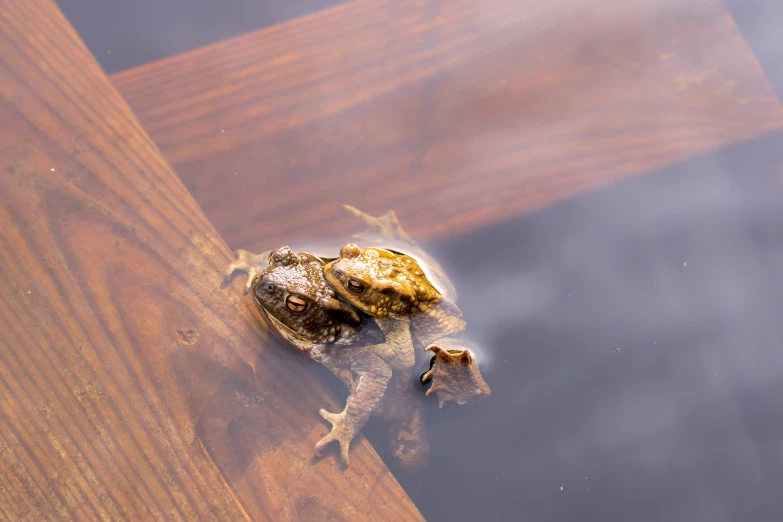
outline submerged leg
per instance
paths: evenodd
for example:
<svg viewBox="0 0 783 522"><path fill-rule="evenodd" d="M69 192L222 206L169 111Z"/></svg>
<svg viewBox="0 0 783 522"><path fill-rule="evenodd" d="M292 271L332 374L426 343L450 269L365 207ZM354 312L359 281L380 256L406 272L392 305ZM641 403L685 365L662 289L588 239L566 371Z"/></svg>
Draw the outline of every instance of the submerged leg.
<svg viewBox="0 0 783 522"><path fill-rule="evenodd" d="M372 216L350 205L343 205L346 210L363 220L369 229L362 234L358 234L354 237L361 238L369 235L377 241L379 237L389 239L413 243L412 239L404 232L394 211L390 210L385 214L381 216Z"/></svg>
<svg viewBox="0 0 783 522"><path fill-rule="evenodd" d="M410 330L410 322L408 318L396 319L398 318L377 318L376 322L383 333L385 337L386 342L382 344L372 345L370 349L389 364L395 369L404 369L411 368L415 363L415 353L412 336Z"/></svg>
<svg viewBox="0 0 783 522"><path fill-rule="evenodd" d="M323 449L332 441L338 441L340 447L341 459L344 465L349 466L349 449L350 443L355 436L361 430L384 395L387 384L392 374L392 370L389 365L380 358L367 350L355 351L348 348L343 350L334 350L332 362L327 366L333 366L339 369L347 367L360 376L355 386L351 391L343 411L339 413L331 413L322 408L319 412L321 416L332 424L332 431L317 443L314 452L319 457ZM330 368L334 373L335 368Z"/></svg>
<svg viewBox="0 0 783 522"><path fill-rule="evenodd" d="M410 414L394 423L390 429L392 436L391 445L394 456L407 471L414 473L425 470L429 463L429 447L421 404L419 402Z"/></svg>
<svg viewBox="0 0 783 522"><path fill-rule="evenodd" d="M432 393L439 393L439 408L451 400L461 405L471 401L484 398L490 394L490 389L482 377L478 364L467 349L455 350L446 350L436 345L430 345L425 350L434 352L435 356L431 363L430 369L422 375L420 379L423 384L432 381L432 385L426 393L427 397Z"/></svg>
<svg viewBox="0 0 783 522"><path fill-rule="evenodd" d="M255 276L262 270L268 266L269 251L257 255L244 250L237 250L235 253L236 259L227 268L224 274L224 282L229 282L235 272L242 272L248 275L244 289L244 293L247 294L251 287Z"/></svg>

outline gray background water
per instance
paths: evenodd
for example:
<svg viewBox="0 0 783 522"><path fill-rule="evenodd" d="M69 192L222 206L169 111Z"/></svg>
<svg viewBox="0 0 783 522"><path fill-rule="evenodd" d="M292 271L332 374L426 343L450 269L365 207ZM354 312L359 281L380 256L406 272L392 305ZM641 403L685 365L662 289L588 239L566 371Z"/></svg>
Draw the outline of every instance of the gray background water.
<svg viewBox="0 0 783 522"><path fill-rule="evenodd" d="M494 392L483 405L438 409L433 403L428 414L434 465L423 476L398 475L428 520L579 520L690 521L783 520L783 349L783 284L782 135L777 135L640 177L469 236L429 246L454 278L473 337L485 348L483 371ZM377 425L369 430L383 451L382 435Z"/></svg>

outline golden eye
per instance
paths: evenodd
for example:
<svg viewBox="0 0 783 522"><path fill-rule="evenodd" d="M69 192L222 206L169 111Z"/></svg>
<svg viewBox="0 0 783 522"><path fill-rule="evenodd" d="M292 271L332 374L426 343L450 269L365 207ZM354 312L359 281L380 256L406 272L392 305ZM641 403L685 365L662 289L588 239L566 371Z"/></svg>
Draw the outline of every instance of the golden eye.
<svg viewBox="0 0 783 522"><path fill-rule="evenodd" d="M352 278L347 281L347 286L349 290L355 293L360 293L364 291L364 285L359 281L355 279Z"/></svg>
<svg viewBox="0 0 783 522"><path fill-rule="evenodd" d="M296 295L290 295L286 297L286 304L287 308L293 312L298 313L304 312L307 306L307 302L301 297Z"/></svg>

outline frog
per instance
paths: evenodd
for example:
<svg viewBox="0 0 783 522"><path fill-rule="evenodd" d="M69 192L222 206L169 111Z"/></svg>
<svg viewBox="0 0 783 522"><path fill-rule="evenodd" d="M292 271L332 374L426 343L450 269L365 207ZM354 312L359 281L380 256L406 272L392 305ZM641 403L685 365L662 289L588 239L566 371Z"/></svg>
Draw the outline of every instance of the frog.
<svg viewBox="0 0 783 522"><path fill-rule="evenodd" d="M236 259L226 270L227 282L237 272L248 273L244 291L251 293L261 313L282 338L315 361L325 366L347 386L349 393L344 409L336 414L321 408L319 414L332 425L331 431L315 444L315 456L322 456L327 446L334 441L339 444L341 461L346 468L350 465L349 450L351 442L361 430L372 414L391 422L392 452L403 468L411 472L418 472L427 467L429 453L420 395L415 388L415 381L409 373L394 372L392 367L374 352L373 347L384 342L384 335L357 309L345 301L338 299L323 277L323 268L330 259L304 252L296 253L287 245L273 251L257 255L240 249L236 254Z"/></svg>
<svg viewBox="0 0 783 522"><path fill-rule="evenodd" d="M452 400L460 405L481 400L492 393L482 377L478 363L470 351L463 337L466 324L461 311L456 302L456 292L440 266L404 233L394 212L390 211L384 216L374 218L352 207L345 207L379 230L376 235L385 236L387 240L402 240L394 249L370 246L363 249L351 242L342 247L339 257L328 262L324 267L325 280L338 296L373 318L385 337L384 343L374 346L374 352L396 369L403 370L414 366L422 349L434 353L429 369L419 377L422 383L433 382L426 394L438 393L440 408Z"/></svg>

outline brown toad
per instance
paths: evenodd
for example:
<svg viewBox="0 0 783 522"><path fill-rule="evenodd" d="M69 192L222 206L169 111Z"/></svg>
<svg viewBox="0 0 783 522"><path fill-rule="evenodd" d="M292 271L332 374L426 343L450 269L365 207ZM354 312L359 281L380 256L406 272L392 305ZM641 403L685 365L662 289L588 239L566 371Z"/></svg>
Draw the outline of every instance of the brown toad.
<svg viewBox="0 0 783 522"><path fill-rule="evenodd" d="M324 269L325 280L341 297L375 319L385 336L385 342L374 347L374 352L394 368L402 369L412 367L416 361L417 346L435 353L430 370L422 375L422 382L433 380L433 385L427 393L438 392L440 407L451 399L460 404L489 395L490 391L480 374L477 362L469 353L461 336L465 328L465 322L456 303L456 293L438 265L409 240L408 248L416 257L394 250L372 247L361 249L353 243L345 245L341 250L339 258L328 263ZM385 216L373 219L385 221L385 235L400 236L401 229L392 211ZM418 260L422 260L443 291L439 290L428 277ZM352 212L366 216L355 209L349 208Z"/></svg>
<svg viewBox="0 0 783 522"><path fill-rule="evenodd" d="M407 470L418 471L426 467L428 460L428 447L423 423L421 394L417 393L415 378L408 372L393 372L389 364L373 352L373 346L384 343L384 336L353 307L337 298L323 277L323 268L328 260L306 253L294 253L289 247L283 247L266 256L239 251L238 258L226 271L229 278L236 270L249 273L246 288L252 289L254 298L271 324L285 339L316 361L323 364L345 383L350 391L344 410L339 413L330 413L323 409L318 413L332 424L332 431L315 445L317 455L333 440L339 441L342 462L349 465L349 444L372 414L392 421L392 449L395 456Z"/></svg>

